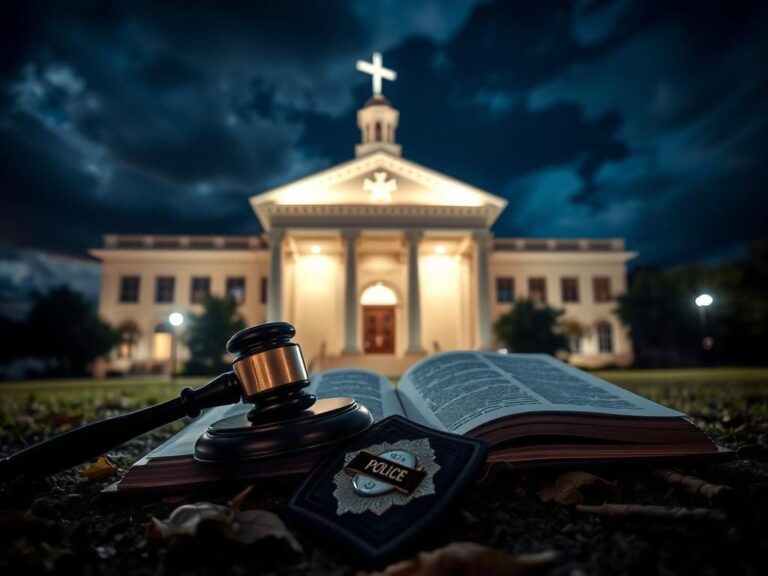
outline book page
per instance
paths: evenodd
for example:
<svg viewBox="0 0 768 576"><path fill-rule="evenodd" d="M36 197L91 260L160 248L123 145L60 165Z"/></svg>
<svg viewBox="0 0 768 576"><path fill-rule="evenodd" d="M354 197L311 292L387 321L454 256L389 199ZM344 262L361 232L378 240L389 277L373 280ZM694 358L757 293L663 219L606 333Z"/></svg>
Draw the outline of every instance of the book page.
<svg viewBox="0 0 768 576"><path fill-rule="evenodd" d="M352 397L370 410L376 421L393 414L404 415L399 400L392 384L389 380L378 374L367 370L342 368L325 371L312 376L308 391L316 395L318 399L334 397Z"/></svg>
<svg viewBox="0 0 768 576"><path fill-rule="evenodd" d="M207 429L211 424L223 418L250 411L254 406L250 404L236 403L238 404L215 407L204 411L201 415L194 419L185 427L162 444L148 453L133 465L145 465L150 459L166 457L192 456L194 452L194 447L197 440Z"/></svg>
<svg viewBox="0 0 768 576"><path fill-rule="evenodd" d="M510 415L538 411L577 412L617 415L657 417L678 417L683 415L588 374L550 356L542 354L501 354L489 352L445 352L421 361L408 369L401 379L398 390L409 418L434 427L456 433L463 434L488 422Z"/></svg>

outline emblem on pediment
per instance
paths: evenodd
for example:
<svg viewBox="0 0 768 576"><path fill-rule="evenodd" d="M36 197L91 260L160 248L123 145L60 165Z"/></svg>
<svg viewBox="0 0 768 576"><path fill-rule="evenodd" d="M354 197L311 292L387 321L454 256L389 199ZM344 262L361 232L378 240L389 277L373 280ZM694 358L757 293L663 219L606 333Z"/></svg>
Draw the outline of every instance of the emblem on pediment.
<svg viewBox="0 0 768 576"><path fill-rule="evenodd" d="M395 178L387 180L388 175L385 171L374 172L374 180L367 178L364 180L363 187L364 190L370 192L369 201L373 203L388 203L392 202L392 194L397 188L397 182Z"/></svg>

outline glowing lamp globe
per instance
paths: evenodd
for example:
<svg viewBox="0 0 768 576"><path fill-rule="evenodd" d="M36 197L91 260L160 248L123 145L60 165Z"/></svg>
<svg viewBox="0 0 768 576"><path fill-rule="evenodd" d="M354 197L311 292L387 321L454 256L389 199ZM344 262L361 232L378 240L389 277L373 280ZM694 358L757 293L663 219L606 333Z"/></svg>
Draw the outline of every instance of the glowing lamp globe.
<svg viewBox="0 0 768 576"><path fill-rule="evenodd" d="M168 320L173 327L177 327L181 326L184 322L184 315L178 312L174 312L169 315Z"/></svg>
<svg viewBox="0 0 768 576"><path fill-rule="evenodd" d="M695 300L695 304L699 307L705 307L710 306L713 302L713 297L708 294L702 294L697 296Z"/></svg>

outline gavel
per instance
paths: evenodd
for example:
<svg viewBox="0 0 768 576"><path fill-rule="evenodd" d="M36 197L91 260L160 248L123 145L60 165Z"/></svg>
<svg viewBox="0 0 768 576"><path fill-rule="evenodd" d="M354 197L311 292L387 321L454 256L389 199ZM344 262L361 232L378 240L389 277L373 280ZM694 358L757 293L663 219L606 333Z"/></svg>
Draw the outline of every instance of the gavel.
<svg viewBox="0 0 768 576"><path fill-rule="evenodd" d="M291 340L295 335L295 328L287 322L273 322L247 328L233 335L225 347L235 358L232 371L225 372L198 389L184 388L177 398L141 410L92 423L55 436L0 460L0 479L5 480L22 474L26 476L47 476L92 459L141 434L186 416L196 418L204 409L242 402L255 405L243 420L242 416L228 418L212 425L204 435L205 441L198 448L198 460L211 462L249 458L257 459L264 453L271 456L284 445L289 450L340 441L365 429L374 421L370 412L351 398L336 398L316 402L316 397L305 390L310 382L300 346ZM284 435L288 441L279 440Z"/></svg>

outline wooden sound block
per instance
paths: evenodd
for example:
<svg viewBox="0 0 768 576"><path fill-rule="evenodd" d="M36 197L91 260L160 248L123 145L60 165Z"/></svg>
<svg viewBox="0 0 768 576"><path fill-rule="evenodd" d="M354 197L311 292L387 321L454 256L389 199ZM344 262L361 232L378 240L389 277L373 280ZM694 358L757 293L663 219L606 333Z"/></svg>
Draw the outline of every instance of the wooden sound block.
<svg viewBox="0 0 768 576"><path fill-rule="evenodd" d="M332 398L319 400L312 406L291 418L257 423L252 423L245 414L225 418L214 423L195 443L194 460L205 463L227 463L292 456L299 452L325 448L335 444L341 444L366 430L374 421L369 409L350 398Z"/></svg>

